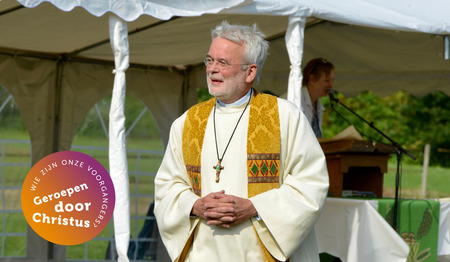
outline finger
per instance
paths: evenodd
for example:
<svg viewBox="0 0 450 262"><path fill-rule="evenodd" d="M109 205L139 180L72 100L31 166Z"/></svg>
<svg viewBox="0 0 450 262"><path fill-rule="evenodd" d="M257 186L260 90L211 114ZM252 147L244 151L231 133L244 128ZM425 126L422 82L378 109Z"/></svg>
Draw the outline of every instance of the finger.
<svg viewBox="0 0 450 262"><path fill-rule="evenodd" d="M215 208L214 207L214 211L222 214L233 214L233 215L235 214L235 210L234 206L220 206ZM208 209L207 211L209 211Z"/></svg>
<svg viewBox="0 0 450 262"><path fill-rule="evenodd" d="M231 196L225 195L222 196L222 197L215 199L217 202L222 203L236 204L235 198Z"/></svg>
<svg viewBox="0 0 450 262"><path fill-rule="evenodd" d="M225 197L223 196L228 196L226 195L224 190L214 193L212 193L211 197L215 199L219 199Z"/></svg>
<svg viewBox="0 0 450 262"><path fill-rule="evenodd" d="M219 220L208 220L207 223L208 225L212 225L225 228L230 228L232 224L233 223L225 223Z"/></svg>
<svg viewBox="0 0 450 262"><path fill-rule="evenodd" d="M210 204L205 204L205 210L211 211L224 212L235 212L235 207L233 204L227 203L208 203Z"/></svg>
<svg viewBox="0 0 450 262"><path fill-rule="evenodd" d="M209 225L220 226L223 224L225 224L219 220L211 220L213 219L207 221L208 226Z"/></svg>
<svg viewBox="0 0 450 262"><path fill-rule="evenodd" d="M224 216L219 219L219 220L224 223L229 224L231 224L235 222L236 217L234 216Z"/></svg>
<svg viewBox="0 0 450 262"><path fill-rule="evenodd" d="M208 211L204 213L204 216L208 219L218 220L225 221L229 222L233 220L228 219L224 219L224 218L228 218L230 217L234 219L236 217L234 213L226 213L212 212L208 212Z"/></svg>
<svg viewBox="0 0 450 262"><path fill-rule="evenodd" d="M214 200L210 200L212 201L205 201L204 207L206 208L204 209L209 209L220 208L224 207L225 208L235 208L235 203L226 201Z"/></svg>

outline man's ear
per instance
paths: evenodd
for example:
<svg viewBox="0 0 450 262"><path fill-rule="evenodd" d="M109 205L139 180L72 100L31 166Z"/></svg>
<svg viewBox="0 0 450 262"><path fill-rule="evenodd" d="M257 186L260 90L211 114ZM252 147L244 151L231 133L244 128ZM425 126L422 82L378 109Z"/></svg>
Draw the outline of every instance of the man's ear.
<svg viewBox="0 0 450 262"><path fill-rule="evenodd" d="M247 71L247 75L246 80L247 83L251 83L256 79L257 69L257 68L256 64L253 64L249 65L246 71Z"/></svg>

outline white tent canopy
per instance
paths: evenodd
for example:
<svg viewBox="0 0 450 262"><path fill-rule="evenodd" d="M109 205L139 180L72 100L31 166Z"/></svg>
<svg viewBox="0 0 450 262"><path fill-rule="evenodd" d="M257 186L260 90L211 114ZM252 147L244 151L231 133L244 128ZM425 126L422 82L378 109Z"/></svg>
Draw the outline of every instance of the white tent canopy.
<svg viewBox="0 0 450 262"><path fill-rule="evenodd" d="M316 56L326 57L336 65L335 88L350 97L368 89L383 97L400 89L419 96L438 90L450 95L450 61L445 60L444 36L450 34L449 1L441 0L426 3L420 0L391 1L383 0L353 0L331 1L322 0L284 1L263 0L255 1L235 1L127 0L79 1L57 0L1 0L0 8L0 84L10 91L19 107L31 138L33 163L53 152L69 149L77 127L91 107L100 99L114 91L121 97L125 91L141 100L151 111L160 129L162 140L166 143L171 122L195 101L196 88L205 88L203 60L210 44L210 29L224 20L234 23L249 24L257 23L271 43L270 55L263 69L259 89L281 94L287 92L289 100L298 103L301 78L300 67L306 61ZM42 258L47 254L38 247L28 251L30 257ZM120 127L117 132L110 135L114 145L121 144ZM110 174L119 179L127 174ZM121 106L118 98L119 121ZM122 151L117 153L120 158L124 157ZM116 74L115 82L113 68Z"/></svg>
<svg viewBox="0 0 450 262"><path fill-rule="evenodd" d="M303 63L316 55L326 57L336 65L336 87L349 97L367 89L384 96L401 89L420 96L432 91L439 90L448 93L448 70L450 66L444 59L444 44L443 35L449 34L450 22L445 13L447 2L441 1L423 6L422 1L341 1L337 4L331 1L255 1L246 1L237 7L227 8L242 1L225 1L209 1L179 4L173 1L127 1L26 1L2 0L0 5L2 38L0 42L0 51L17 55L41 55L54 60L79 60L113 61L108 32L108 19L106 13L112 12L128 22L131 66L135 65L172 67L177 66L183 69L189 66L199 66L207 50L210 40L209 30L224 19L245 24L257 23L271 40L280 42L271 46L271 56L264 69L261 89L275 90L278 94L286 92L287 86L279 83L279 79L286 81L290 63L286 51L284 35L287 30L288 16L306 17L306 35L304 40ZM324 24L309 26L323 20L329 21L326 30Z"/></svg>

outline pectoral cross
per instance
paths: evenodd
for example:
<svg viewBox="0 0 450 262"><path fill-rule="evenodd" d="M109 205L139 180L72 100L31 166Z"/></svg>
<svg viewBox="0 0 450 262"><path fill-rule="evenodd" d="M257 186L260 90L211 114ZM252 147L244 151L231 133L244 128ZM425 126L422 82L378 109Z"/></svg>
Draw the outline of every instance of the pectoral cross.
<svg viewBox="0 0 450 262"><path fill-rule="evenodd" d="M221 166L221 160L219 160L216 166L213 166L213 167L216 171L216 178L215 182L218 183L220 179L220 174L221 170L225 169L223 168L225 167Z"/></svg>

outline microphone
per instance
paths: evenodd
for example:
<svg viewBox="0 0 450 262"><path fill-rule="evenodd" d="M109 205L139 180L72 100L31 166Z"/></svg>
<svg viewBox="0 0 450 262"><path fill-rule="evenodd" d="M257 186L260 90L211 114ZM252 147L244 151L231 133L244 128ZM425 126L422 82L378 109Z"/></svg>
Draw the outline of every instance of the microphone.
<svg viewBox="0 0 450 262"><path fill-rule="evenodd" d="M337 91L333 89L329 89L328 91L328 95L330 99L330 103L331 102L337 101L337 99L333 96L338 93Z"/></svg>

